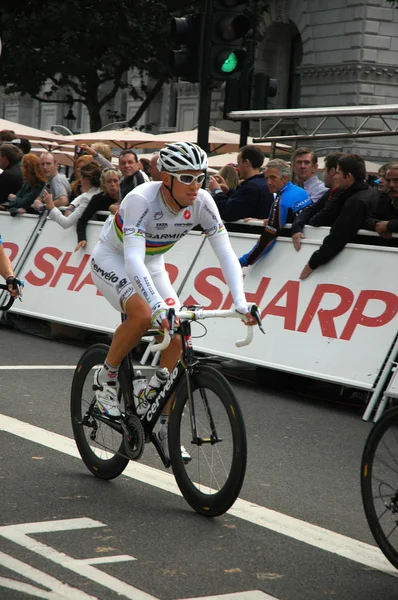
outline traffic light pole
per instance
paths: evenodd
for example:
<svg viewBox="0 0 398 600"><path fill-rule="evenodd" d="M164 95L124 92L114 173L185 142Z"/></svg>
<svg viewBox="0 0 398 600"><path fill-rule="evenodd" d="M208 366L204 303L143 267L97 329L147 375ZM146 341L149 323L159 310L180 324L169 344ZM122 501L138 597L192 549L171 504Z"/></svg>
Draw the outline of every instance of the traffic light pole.
<svg viewBox="0 0 398 600"><path fill-rule="evenodd" d="M253 90L254 66L257 35L258 9L258 2L256 0L254 6L255 6L253 18L253 30L252 37L249 48L250 48L249 54L250 68L246 76L247 77L246 84L246 98L245 98L247 106L250 107ZM250 130L250 120L243 120L240 125L240 141L239 143L240 147L246 146Z"/></svg>
<svg viewBox="0 0 398 600"><path fill-rule="evenodd" d="M208 152L208 145L211 101L212 91L210 73L210 57L211 37L212 7L212 0L205 0L205 15L203 21L201 40L201 45L200 80L199 112L198 127L198 134L197 143L204 151Z"/></svg>

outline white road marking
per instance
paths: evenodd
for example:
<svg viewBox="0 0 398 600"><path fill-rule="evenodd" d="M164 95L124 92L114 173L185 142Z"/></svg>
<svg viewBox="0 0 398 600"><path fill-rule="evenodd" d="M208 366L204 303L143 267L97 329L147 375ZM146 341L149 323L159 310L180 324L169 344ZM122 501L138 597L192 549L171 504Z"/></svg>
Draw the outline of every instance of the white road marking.
<svg viewBox="0 0 398 600"><path fill-rule="evenodd" d="M337 555L397 577L398 573L387 560L377 547L289 516L242 499L238 499L230 510L228 514L252 523ZM4 415L0 415L0 429L41 445L64 453L73 457L80 458L74 440ZM123 475L177 495L181 495L174 478L171 474L142 464L130 462Z"/></svg>
<svg viewBox="0 0 398 600"><path fill-rule="evenodd" d="M259 590L254 590L252 591L242 592L227 594L210 596L193 598L181 599L184 600L279 600L275 597L267 594Z"/></svg>
<svg viewBox="0 0 398 600"><path fill-rule="evenodd" d="M93 565L116 562L135 561L134 557L127 555L122 555L107 557L98 557L83 559L76 559L62 552L56 550L50 546L29 536L33 534L46 533L61 531L68 531L85 528L93 528L107 526L103 523L86 518L73 519L28 523L0 527L0 537L4 537L21 546L73 572L115 592L131 600L158 600L157 598L114 577L98 569ZM29 577L58 593L65 593L62 598L81 600L94 598L76 590L72 594L69 587L53 578L49 581L47 575L43 573L40 581L33 577ZM12 568L5 559L4 566ZM28 565L24 565L27 570L32 569ZM2 558L0 553L0 565Z"/></svg>

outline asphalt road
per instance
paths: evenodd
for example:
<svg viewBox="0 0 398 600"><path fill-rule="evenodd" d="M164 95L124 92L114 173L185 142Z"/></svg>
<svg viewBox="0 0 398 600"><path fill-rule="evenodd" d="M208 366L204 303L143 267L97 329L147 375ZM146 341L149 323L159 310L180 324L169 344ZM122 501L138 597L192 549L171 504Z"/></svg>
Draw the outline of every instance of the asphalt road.
<svg viewBox="0 0 398 600"><path fill-rule="evenodd" d="M263 384L232 383L241 404L247 428L249 451L247 472L240 499L226 515L212 520L196 515L177 492L173 477L163 468L154 448L147 446L139 464L131 463L123 475L111 482L100 481L90 474L77 456L70 423L69 394L74 365L83 351L81 346L44 339L0 327L0 598L4 600L25 599L34 597L71 600L131 598L139 600L230 596L244 600L265 600L271 597L281 600L397 600L397 573L374 546L361 505L359 478L361 452L371 425L360 420L364 409L284 391Z"/></svg>

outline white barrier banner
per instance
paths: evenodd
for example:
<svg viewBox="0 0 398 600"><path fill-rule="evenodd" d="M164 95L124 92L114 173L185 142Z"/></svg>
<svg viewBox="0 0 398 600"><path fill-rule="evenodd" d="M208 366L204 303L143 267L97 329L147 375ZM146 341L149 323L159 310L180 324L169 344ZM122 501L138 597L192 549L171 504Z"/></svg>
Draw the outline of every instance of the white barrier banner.
<svg viewBox="0 0 398 600"><path fill-rule="evenodd" d="M75 227L65 230L53 221L47 220L20 274L26 285L23 302L14 304L12 311L17 313L105 332L113 332L120 321L120 314L112 308L96 289L92 281L90 271L90 255L98 239L103 223L89 223L87 230L87 245L85 249L74 252L77 242ZM170 279L176 289L180 286L203 239L199 232L192 232L178 243L177 247L170 250L165 257Z"/></svg>
<svg viewBox="0 0 398 600"><path fill-rule="evenodd" d="M313 272L308 279L300 281L298 277L311 255L319 246L319 241L305 240L300 252L296 252L290 239L280 237L272 250L254 266L245 269L245 286L248 300L256 303L261 307L265 336L256 330L252 344L239 349L234 342L245 337L245 326L238 321L228 322L221 319L205 321L208 331L206 336L193 342L196 348L222 356L239 359L268 367L363 388L371 389L398 330L398 283L397 272L398 250L350 244L331 262ZM210 245L206 242L180 296L184 304L198 304L211 309L230 308L232 299ZM236 254L240 256L250 250L258 236L231 233L230 237ZM194 324L192 330L200 336L201 328Z"/></svg>
<svg viewBox="0 0 398 600"><path fill-rule="evenodd" d="M11 217L9 213L4 213L0 212L0 233L2 236L4 248L8 255L14 267L34 230L38 222L38 217L34 215L23 215L16 217Z"/></svg>

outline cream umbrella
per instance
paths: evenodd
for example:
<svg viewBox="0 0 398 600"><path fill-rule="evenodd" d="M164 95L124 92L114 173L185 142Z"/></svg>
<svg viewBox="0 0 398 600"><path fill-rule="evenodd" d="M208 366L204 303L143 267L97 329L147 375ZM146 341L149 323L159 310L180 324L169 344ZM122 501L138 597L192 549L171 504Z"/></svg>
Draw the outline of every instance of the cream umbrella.
<svg viewBox="0 0 398 600"><path fill-rule="evenodd" d="M84 143L91 144L97 142L103 142L114 148L124 149L141 146L146 142L148 143L155 140L157 136L129 128L122 128L124 129L99 131L100 132L87 133L68 136L69 142L79 146L79 143Z"/></svg>
<svg viewBox="0 0 398 600"><path fill-rule="evenodd" d="M15 138L25 138L29 140L39 140L41 144L47 141L56 142L60 145L64 143L69 140L69 137L60 135L55 133L42 130L34 128L11 121L3 119L0 119L0 130L11 130L15 132Z"/></svg>
<svg viewBox="0 0 398 600"><path fill-rule="evenodd" d="M230 132L211 126L209 129L209 152L214 153L225 153L238 151L240 146L240 134ZM149 141L140 145L140 147L147 149L151 148L155 149L163 147L166 143L179 142L183 141L197 143L198 133L197 129L161 134L154 136L155 140ZM271 148L271 143L255 144L265 152L270 152ZM283 144L277 144L277 148L291 152L291 146ZM246 144L253 144L253 138L249 137Z"/></svg>
<svg viewBox="0 0 398 600"><path fill-rule="evenodd" d="M208 158L208 162L210 167L218 169L222 167L231 163L236 165L237 163L238 152L232 152L228 153L222 154L217 154ZM267 166L266 165L270 159L265 157L264 161L263 166Z"/></svg>

